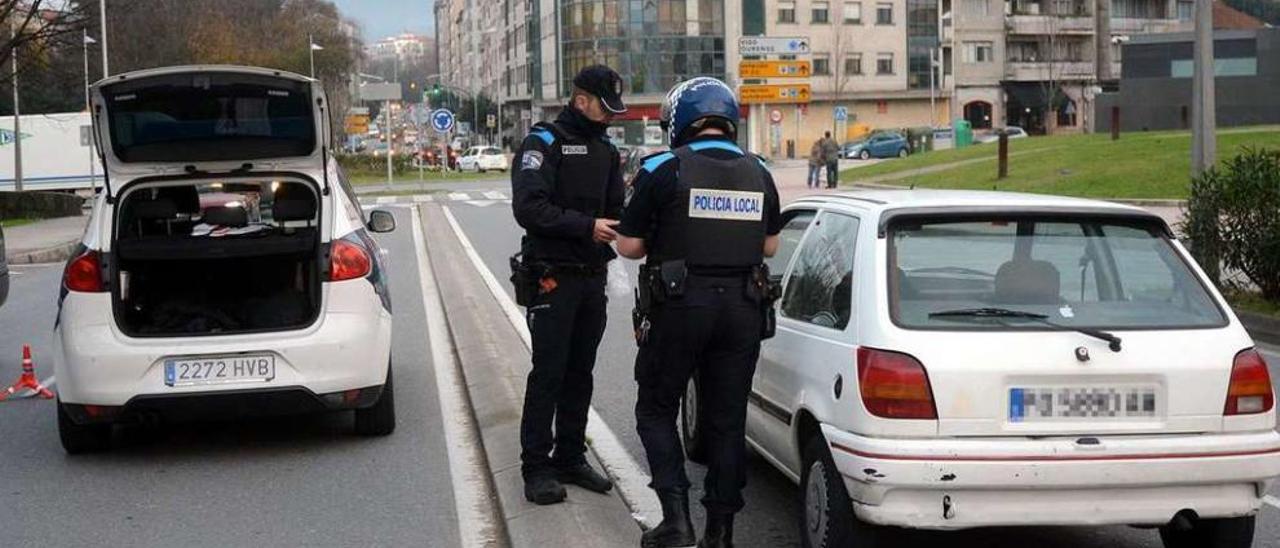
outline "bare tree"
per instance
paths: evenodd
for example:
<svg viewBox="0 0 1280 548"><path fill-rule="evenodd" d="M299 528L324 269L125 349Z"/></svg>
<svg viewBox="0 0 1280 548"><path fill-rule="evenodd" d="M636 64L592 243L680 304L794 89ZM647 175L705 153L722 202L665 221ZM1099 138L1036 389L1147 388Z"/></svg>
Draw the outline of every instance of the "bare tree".
<svg viewBox="0 0 1280 548"><path fill-rule="evenodd" d="M83 4L75 2L62 5L46 0L0 0L0 20L5 26L0 38L0 67L9 67L15 55L19 55L17 72L22 73L29 69L33 60L42 58L52 49L63 47L69 42L66 38L73 35L78 36L85 23ZM2 70L0 74L0 82L9 82L12 70Z"/></svg>

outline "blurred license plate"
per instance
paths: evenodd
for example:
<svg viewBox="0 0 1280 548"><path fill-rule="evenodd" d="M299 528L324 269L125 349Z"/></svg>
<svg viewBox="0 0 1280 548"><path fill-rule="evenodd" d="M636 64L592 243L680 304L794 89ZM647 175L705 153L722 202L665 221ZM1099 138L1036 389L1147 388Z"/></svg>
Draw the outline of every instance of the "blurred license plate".
<svg viewBox="0 0 1280 548"><path fill-rule="evenodd" d="M213 356L173 359L165 360L165 384L169 386L185 386L253 382L266 382L275 378L275 357L270 355L237 355L235 356Z"/></svg>
<svg viewBox="0 0 1280 548"><path fill-rule="evenodd" d="M1157 389L1150 386L1110 387L1015 387L1009 389L1009 422L1024 422L1047 421L1058 419L1121 419L1152 418L1156 416L1157 406Z"/></svg>

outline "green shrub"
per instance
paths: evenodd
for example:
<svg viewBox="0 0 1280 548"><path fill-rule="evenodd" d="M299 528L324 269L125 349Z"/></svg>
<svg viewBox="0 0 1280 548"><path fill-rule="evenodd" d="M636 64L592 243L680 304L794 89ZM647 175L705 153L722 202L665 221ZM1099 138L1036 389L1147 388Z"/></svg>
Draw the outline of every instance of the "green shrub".
<svg viewBox="0 0 1280 548"><path fill-rule="evenodd" d="M1193 255L1215 282L1221 285L1247 285L1224 279L1224 272L1238 272L1270 302L1280 303L1280 150L1247 149L1237 156L1193 179L1182 230L1190 243Z"/></svg>
<svg viewBox="0 0 1280 548"><path fill-rule="evenodd" d="M343 170L349 174L362 173L386 173L386 157L369 154L341 154L336 157ZM399 174L418 169L413 164L412 154L397 154L392 157L393 172Z"/></svg>

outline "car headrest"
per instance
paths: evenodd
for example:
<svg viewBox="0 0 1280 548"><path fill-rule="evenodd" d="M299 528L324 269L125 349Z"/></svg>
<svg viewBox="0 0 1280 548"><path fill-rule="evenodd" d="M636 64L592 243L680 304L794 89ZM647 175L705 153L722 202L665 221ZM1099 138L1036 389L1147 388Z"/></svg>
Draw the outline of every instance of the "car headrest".
<svg viewBox="0 0 1280 548"><path fill-rule="evenodd" d="M308 221L314 219L316 212L316 198L314 192L306 186L296 183L281 183L274 193L274 201L272 207L272 217L276 222L299 221Z"/></svg>
<svg viewBox="0 0 1280 548"><path fill-rule="evenodd" d="M1058 269L1048 262L1024 259L1005 262L998 270L994 281L996 301L1000 303L1021 304L1058 304L1061 300L1061 277Z"/></svg>
<svg viewBox="0 0 1280 548"><path fill-rule="evenodd" d="M178 213L178 208L172 200L160 198L132 201L131 206L133 217L140 220L171 220L175 219Z"/></svg>
<svg viewBox="0 0 1280 548"><path fill-rule="evenodd" d="M248 225L248 214L244 207L213 207L205 210L203 217L204 224L223 226L226 227L243 227Z"/></svg>
<svg viewBox="0 0 1280 548"><path fill-rule="evenodd" d="M170 200L175 204L178 213L192 215L200 213L200 206L199 193L194 185L189 185L185 186L165 187L157 189L156 197Z"/></svg>

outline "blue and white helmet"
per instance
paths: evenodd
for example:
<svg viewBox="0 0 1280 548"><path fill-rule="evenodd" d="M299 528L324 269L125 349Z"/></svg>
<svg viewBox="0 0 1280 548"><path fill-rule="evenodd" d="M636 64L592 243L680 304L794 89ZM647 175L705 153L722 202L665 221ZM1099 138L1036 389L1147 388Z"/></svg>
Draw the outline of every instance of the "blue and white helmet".
<svg viewBox="0 0 1280 548"><path fill-rule="evenodd" d="M699 121L711 118L717 118L728 122L735 133L739 122L740 110L736 96L732 89L720 80L710 77L697 77L677 84L668 93L660 111L660 124L667 133L672 147L678 147L685 131Z"/></svg>

